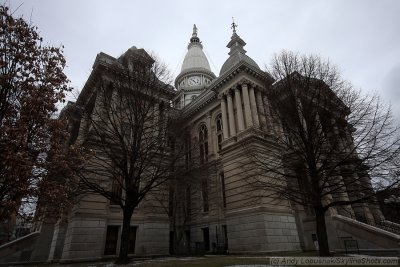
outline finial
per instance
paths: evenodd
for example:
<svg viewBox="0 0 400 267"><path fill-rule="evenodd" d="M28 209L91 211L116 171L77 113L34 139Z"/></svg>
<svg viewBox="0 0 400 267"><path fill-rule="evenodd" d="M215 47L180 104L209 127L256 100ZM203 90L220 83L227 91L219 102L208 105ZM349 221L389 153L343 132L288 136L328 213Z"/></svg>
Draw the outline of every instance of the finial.
<svg viewBox="0 0 400 267"><path fill-rule="evenodd" d="M197 29L196 24L194 24L193 29L193 34L192 35L193 37L197 37Z"/></svg>
<svg viewBox="0 0 400 267"><path fill-rule="evenodd" d="M231 25L232 30L233 28L233 33L236 33L236 27L239 25L235 24L234 19L234 17L232 17L232 21L233 21Z"/></svg>

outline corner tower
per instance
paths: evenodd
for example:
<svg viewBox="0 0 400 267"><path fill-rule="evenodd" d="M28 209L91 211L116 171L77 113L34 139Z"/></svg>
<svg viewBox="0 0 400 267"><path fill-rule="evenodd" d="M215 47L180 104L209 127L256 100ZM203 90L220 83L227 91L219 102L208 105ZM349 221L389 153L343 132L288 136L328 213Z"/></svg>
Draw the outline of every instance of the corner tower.
<svg viewBox="0 0 400 267"><path fill-rule="evenodd" d="M206 89L211 82L216 76L211 70L208 60L203 51L203 47L199 38L197 35L197 28L194 24L192 36L189 44L187 53L182 64L181 72L180 73L175 80L175 86L178 90L178 94L174 100L174 106L178 108L182 108L187 105Z"/></svg>

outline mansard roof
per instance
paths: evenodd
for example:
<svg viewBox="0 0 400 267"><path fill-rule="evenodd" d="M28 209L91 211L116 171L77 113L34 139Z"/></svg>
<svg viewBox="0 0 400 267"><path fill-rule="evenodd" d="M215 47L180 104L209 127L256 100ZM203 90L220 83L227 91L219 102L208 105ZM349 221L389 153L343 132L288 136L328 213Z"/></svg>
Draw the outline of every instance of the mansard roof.
<svg viewBox="0 0 400 267"><path fill-rule="evenodd" d="M114 70L122 70L124 64L125 64L130 60L148 65L149 69L155 61L144 49L137 49L134 45L119 57L115 58L102 52L97 55L92 67L92 71L82 90L81 94L80 94L76 104L79 105L85 105L85 104L93 93L93 90L96 84L103 73L107 73L107 71ZM167 85L160 81L160 86L164 89L164 93L168 95L175 95L176 92L173 86Z"/></svg>

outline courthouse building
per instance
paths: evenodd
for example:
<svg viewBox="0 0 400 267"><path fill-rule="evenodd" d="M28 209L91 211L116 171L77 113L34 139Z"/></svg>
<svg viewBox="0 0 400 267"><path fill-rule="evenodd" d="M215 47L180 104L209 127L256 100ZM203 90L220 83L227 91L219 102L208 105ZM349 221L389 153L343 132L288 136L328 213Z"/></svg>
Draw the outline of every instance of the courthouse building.
<svg viewBox="0 0 400 267"><path fill-rule="evenodd" d="M170 215L160 209L148 209L145 204L140 206L132 217L130 254L135 255L166 255L170 253L218 252L241 253L258 253L276 251L316 250L316 238L315 219L302 208L284 199L272 199L262 195L262 189L253 188L251 194L243 177L247 156L245 147L250 147L254 144L274 149L275 120L272 116L270 101L266 93L277 85L276 81L251 58L245 49L246 42L240 37L234 28L231 38L227 45L228 55L218 74L212 72L195 26L179 74L175 80L175 87L172 105L184 120L193 141L199 143L201 160L212 166L203 182L189 188L177 188L185 194L184 200L190 207L190 217L177 222L179 228L172 227ZM91 195L85 197L71 209L67 217L43 228L38 238L44 246L41 253L33 252L32 256L40 254L41 260L58 261L69 261L87 259L99 259L118 254L122 224L122 211L102 196ZM344 250L344 240L357 240L360 249L384 249L398 247L399 237L374 227L374 221L384 220L378 206L363 204L361 208L356 205L352 206L354 218L333 208L327 214L327 225L331 249ZM143 49L132 47L118 59L100 52L97 57L90 77L76 103L69 103L68 110L84 110L95 87L98 69L135 53L145 53ZM79 115L72 126L78 141L84 115ZM184 231L177 247L173 245L177 230ZM250 195L262 196L253 200ZM363 223L357 218L366 218Z"/></svg>

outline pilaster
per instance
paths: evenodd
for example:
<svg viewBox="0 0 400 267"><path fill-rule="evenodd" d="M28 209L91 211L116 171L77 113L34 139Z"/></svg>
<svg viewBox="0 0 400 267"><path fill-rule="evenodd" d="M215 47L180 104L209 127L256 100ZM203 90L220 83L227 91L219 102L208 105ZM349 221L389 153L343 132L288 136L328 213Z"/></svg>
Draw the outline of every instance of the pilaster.
<svg viewBox="0 0 400 267"><path fill-rule="evenodd" d="M245 129L244 122L243 112L241 95L240 92L239 88L236 87L234 90L235 92L235 97L237 113L238 123L238 131L240 132L244 130Z"/></svg>
<svg viewBox="0 0 400 267"><path fill-rule="evenodd" d="M234 114L233 105L232 96L230 92L228 90L227 97L228 111L229 123L230 137L231 137L236 135L235 122L235 118Z"/></svg>
<svg viewBox="0 0 400 267"><path fill-rule="evenodd" d="M253 126L253 122L251 112L250 100L249 95L248 87L246 83L243 83L242 86L243 99L245 115L246 125L246 127L250 127Z"/></svg>

